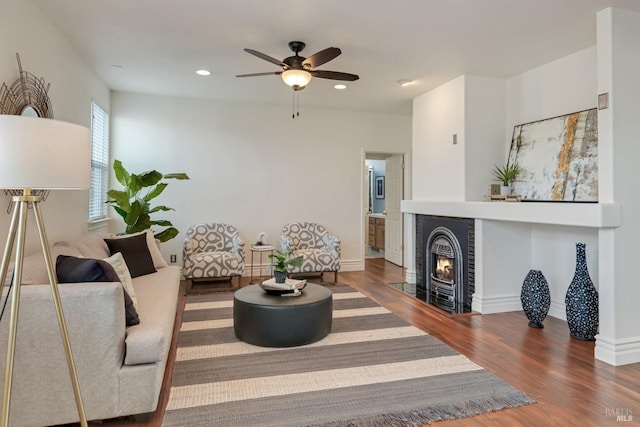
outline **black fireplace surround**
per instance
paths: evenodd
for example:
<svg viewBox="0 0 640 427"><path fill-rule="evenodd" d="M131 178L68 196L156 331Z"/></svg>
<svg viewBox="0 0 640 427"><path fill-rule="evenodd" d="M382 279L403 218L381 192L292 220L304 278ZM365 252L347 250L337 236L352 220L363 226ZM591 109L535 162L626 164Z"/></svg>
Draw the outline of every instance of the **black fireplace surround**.
<svg viewBox="0 0 640 427"><path fill-rule="evenodd" d="M424 215L416 215L416 297L422 300L435 305L451 313L464 313L471 312L472 295L475 291L474 268L474 220L467 218L458 218ZM431 271L427 271L431 262L429 258L433 256L430 248L427 247L429 239L433 232L443 228L449 231L445 232L458 241L462 255L461 260L454 261L462 264L461 273L461 292L457 293L456 300L442 303L431 288Z"/></svg>

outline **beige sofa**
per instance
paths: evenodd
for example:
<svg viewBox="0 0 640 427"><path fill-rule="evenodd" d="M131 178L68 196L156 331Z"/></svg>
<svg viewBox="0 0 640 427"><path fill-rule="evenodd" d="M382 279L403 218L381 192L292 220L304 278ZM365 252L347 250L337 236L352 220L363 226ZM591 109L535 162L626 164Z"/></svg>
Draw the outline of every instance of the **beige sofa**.
<svg viewBox="0 0 640 427"><path fill-rule="evenodd" d="M167 266L154 273L138 277L133 279L140 321L138 325L126 327L123 288L118 282L60 284L59 288L87 418L97 420L151 412L156 410L171 341L176 313L180 279L179 267ZM22 286L10 416L10 426L38 426L75 422L79 420L61 341L49 285L45 284ZM58 243L52 247L54 262L58 254L96 258L105 258L110 256L102 235L89 234L75 242ZM26 257L23 282L39 283L48 282L42 254ZM10 301L0 323L0 377L4 378Z"/></svg>

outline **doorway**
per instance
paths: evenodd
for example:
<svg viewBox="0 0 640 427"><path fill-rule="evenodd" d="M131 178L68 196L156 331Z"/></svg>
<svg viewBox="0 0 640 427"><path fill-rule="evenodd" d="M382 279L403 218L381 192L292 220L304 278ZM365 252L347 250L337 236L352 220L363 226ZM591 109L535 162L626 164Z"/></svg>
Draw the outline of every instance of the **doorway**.
<svg viewBox="0 0 640 427"><path fill-rule="evenodd" d="M365 259L382 258L399 266L403 266L404 235L403 222L403 216L400 210L400 203L403 198L404 186L404 154L392 153L381 153L365 152L364 159L364 186L363 190L364 234L364 251Z"/></svg>

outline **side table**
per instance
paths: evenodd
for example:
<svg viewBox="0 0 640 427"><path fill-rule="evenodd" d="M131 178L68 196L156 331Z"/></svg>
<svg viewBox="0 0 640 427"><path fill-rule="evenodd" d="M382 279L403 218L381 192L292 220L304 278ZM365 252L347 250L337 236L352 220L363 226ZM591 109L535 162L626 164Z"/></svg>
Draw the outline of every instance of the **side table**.
<svg viewBox="0 0 640 427"><path fill-rule="evenodd" d="M271 245L256 245L254 244L250 246L251 255L250 278L249 284L253 284L254 270L254 253L257 252L259 253L259 259L260 261L258 273L258 278L263 277L261 276L262 260L262 254L265 252L270 252L272 256L274 252L274 247Z"/></svg>

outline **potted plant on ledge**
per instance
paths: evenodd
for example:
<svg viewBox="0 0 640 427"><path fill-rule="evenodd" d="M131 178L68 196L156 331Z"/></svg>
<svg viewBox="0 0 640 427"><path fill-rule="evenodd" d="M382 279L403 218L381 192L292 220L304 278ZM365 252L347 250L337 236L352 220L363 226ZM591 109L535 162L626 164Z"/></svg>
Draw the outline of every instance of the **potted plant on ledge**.
<svg viewBox="0 0 640 427"><path fill-rule="evenodd" d="M507 163L504 167L495 166L493 172L496 179L502 183L500 193L502 195L507 195L511 194L512 190L511 186L519 174L521 174L523 170L517 163L509 164Z"/></svg>
<svg viewBox="0 0 640 427"><path fill-rule="evenodd" d="M273 270L276 283L285 283L287 271L289 267L294 268L298 268L302 266L303 260L303 256L294 257L291 250L283 252L277 249L274 254L270 254L269 257L272 261L269 267Z"/></svg>

